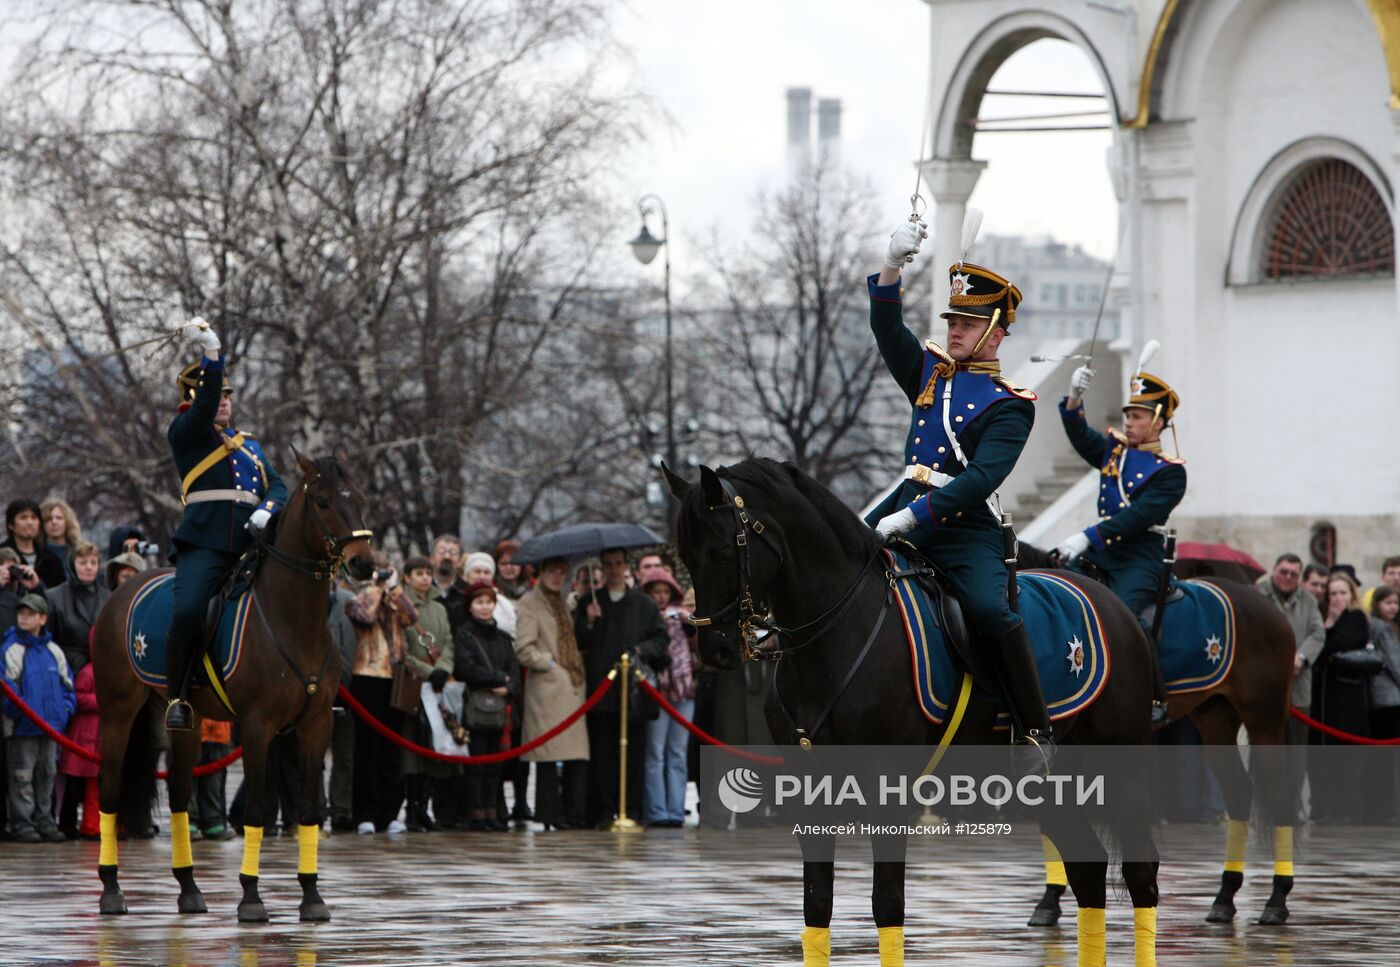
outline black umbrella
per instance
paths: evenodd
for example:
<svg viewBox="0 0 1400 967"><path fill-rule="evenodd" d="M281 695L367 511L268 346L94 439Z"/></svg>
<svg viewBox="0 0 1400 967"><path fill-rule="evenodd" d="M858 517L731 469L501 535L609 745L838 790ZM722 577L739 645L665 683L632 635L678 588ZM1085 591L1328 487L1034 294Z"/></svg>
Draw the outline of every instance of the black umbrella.
<svg viewBox="0 0 1400 967"><path fill-rule="evenodd" d="M512 557L512 562L520 564L537 563L556 557L574 559L600 555L604 549L663 545L664 539L645 526L633 523L584 523L533 537L525 541Z"/></svg>

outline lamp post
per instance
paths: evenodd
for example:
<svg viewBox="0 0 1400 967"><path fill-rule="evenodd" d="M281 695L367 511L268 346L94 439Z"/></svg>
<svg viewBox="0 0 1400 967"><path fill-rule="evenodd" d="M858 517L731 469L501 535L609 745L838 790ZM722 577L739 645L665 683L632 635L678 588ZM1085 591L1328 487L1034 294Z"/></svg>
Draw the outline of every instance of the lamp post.
<svg viewBox="0 0 1400 967"><path fill-rule="evenodd" d="M674 470L678 467L674 426L673 360L672 349L672 315L670 290L669 228L666 208L661 198L654 194L647 194L638 199L638 208L642 218L642 225L638 236L629 243L635 256L642 265L650 264L661 249L665 246L664 270L665 339L664 344L665 393L665 457L667 465ZM654 202L660 213L662 224L662 237L658 239L649 232L647 218L651 211L647 202ZM674 520L669 512L666 516L667 539L673 537Z"/></svg>

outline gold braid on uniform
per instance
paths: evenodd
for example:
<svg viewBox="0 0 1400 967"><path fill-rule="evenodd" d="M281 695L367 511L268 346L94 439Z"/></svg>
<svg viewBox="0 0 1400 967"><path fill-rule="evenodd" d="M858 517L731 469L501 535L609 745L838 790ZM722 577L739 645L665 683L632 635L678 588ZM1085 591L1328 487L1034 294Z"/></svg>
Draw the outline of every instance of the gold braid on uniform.
<svg viewBox="0 0 1400 967"><path fill-rule="evenodd" d="M956 362L950 359L946 359L936 364L929 380L915 402L915 406L924 407L931 405L936 398L935 384L940 377L951 379L955 372L964 372L986 374L995 376L1000 375L1000 363L995 360Z"/></svg>

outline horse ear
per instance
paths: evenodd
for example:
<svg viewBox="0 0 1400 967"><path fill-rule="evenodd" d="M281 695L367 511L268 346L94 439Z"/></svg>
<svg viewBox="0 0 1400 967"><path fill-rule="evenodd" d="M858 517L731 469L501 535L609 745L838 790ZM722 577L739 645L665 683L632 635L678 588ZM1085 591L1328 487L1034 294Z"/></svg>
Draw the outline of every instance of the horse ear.
<svg viewBox="0 0 1400 967"><path fill-rule="evenodd" d="M305 475L314 473L317 469L314 462L301 453L295 446L291 447L295 460Z"/></svg>
<svg viewBox="0 0 1400 967"><path fill-rule="evenodd" d="M673 472L667 464L663 461L661 465L662 476L669 493L678 500L683 500L691 487L691 483Z"/></svg>
<svg viewBox="0 0 1400 967"><path fill-rule="evenodd" d="M700 468L700 482L707 506L714 507L724 504L726 499L721 481L716 472L703 464Z"/></svg>

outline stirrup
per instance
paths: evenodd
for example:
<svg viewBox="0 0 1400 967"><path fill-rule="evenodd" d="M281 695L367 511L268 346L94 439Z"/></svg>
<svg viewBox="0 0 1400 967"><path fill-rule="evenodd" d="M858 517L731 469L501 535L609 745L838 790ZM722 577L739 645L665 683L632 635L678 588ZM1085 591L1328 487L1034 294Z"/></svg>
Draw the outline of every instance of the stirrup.
<svg viewBox="0 0 1400 967"><path fill-rule="evenodd" d="M1170 716L1167 702L1154 700L1152 703L1150 724L1154 730L1162 727L1168 724Z"/></svg>
<svg viewBox="0 0 1400 967"><path fill-rule="evenodd" d="M182 698L172 698L168 702L165 714L165 726L168 731L188 732L193 730L193 712L192 707L188 701Z"/></svg>
<svg viewBox="0 0 1400 967"><path fill-rule="evenodd" d="M1053 736L1053 729L1040 730L1031 729L1013 743L1012 754L1013 768L1018 778L1030 775L1048 776L1054 760L1056 748Z"/></svg>

